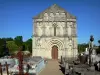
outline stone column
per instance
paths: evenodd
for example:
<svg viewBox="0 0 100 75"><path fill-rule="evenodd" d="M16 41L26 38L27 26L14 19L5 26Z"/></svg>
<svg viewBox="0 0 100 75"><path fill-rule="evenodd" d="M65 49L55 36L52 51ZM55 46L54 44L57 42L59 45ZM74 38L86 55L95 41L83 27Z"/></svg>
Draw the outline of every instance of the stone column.
<svg viewBox="0 0 100 75"><path fill-rule="evenodd" d="M35 27L36 31L35 29L35 35L38 36L38 27Z"/></svg>
<svg viewBox="0 0 100 75"><path fill-rule="evenodd" d="M37 35L37 27L35 22L34 24L34 29L33 33L34 31L34 35Z"/></svg>
<svg viewBox="0 0 100 75"><path fill-rule="evenodd" d="M43 34L41 35L45 36L46 34L45 35L46 32L45 31L46 27L44 25L42 28Z"/></svg>
<svg viewBox="0 0 100 75"><path fill-rule="evenodd" d="M64 34L62 35L67 36L68 32L68 28L67 27L63 27L63 32Z"/></svg>
<svg viewBox="0 0 100 75"><path fill-rule="evenodd" d="M42 31L41 27L38 27L38 36L42 36Z"/></svg>
<svg viewBox="0 0 100 75"><path fill-rule="evenodd" d="M59 32L57 31L59 31L59 27L56 27L56 36L59 36Z"/></svg>
<svg viewBox="0 0 100 75"><path fill-rule="evenodd" d="M73 25L70 25L71 31L71 36L73 36Z"/></svg>
<svg viewBox="0 0 100 75"><path fill-rule="evenodd" d="M69 23L68 28L68 36L71 36L72 31L71 33L71 27Z"/></svg>
<svg viewBox="0 0 100 75"><path fill-rule="evenodd" d="M50 30L48 26L46 27L45 28L46 36L49 36L50 34Z"/></svg>
<svg viewBox="0 0 100 75"><path fill-rule="evenodd" d="M49 27L50 32L50 36L52 36L52 27Z"/></svg>
<svg viewBox="0 0 100 75"><path fill-rule="evenodd" d="M76 36L76 26L74 22L73 23L73 31L72 31L74 36Z"/></svg>
<svg viewBox="0 0 100 75"><path fill-rule="evenodd" d="M63 35L67 36L68 34L68 25L66 21L66 25L64 27L64 32L65 34Z"/></svg>

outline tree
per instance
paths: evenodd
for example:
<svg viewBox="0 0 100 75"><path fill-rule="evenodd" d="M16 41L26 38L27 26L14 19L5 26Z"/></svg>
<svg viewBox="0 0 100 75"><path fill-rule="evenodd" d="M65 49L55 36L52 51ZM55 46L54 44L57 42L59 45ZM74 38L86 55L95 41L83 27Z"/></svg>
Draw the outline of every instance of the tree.
<svg viewBox="0 0 100 75"><path fill-rule="evenodd" d="M98 40L99 45L100 47L100 40Z"/></svg>
<svg viewBox="0 0 100 75"><path fill-rule="evenodd" d="M23 43L22 47L22 51L25 51L25 45Z"/></svg>
<svg viewBox="0 0 100 75"><path fill-rule="evenodd" d="M16 45L19 47L23 45L23 37L21 36L16 36L14 39Z"/></svg>
<svg viewBox="0 0 100 75"><path fill-rule="evenodd" d="M5 40L1 38L0 39L0 46L3 45L4 45Z"/></svg>
<svg viewBox="0 0 100 75"><path fill-rule="evenodd" d="M32 52L32 39L28 39L25 43L27 50L30 50L28 51Z"/></svg>
<svg viewBox="0 0 100 75"><path fill-rule="evenodd" d="M0 57L4 56L3 55L4 50L3 52L3 46L0 46Z"/></svg>
<svg viewBox="0 0 100 75"><path fill-rule="evenodd" d="M16 45L14 41L7 41L7 47L9 48L9 52L12 54L16 51L18 51L19 47Z"/></svg>
<svg viewBox="0 0 100 75"><path fill-rule="evenodd" d="M86 47L87 49L88 45L89 44L83 43L82 44L78 44L78 49L79 53L86 51L85 50Z"/></svg>
<svg viewBox="0 0 100 75"><path fill-rule="evenodd" d="M0 39L0 57L4 55L4 48L5 40L1 38Z"/></svg>
<svg viewBox="0 0 100 75"><path fill-rule="evenodd" d="M13 41L13 38L9 37L10 38L2 38L3 40L8 41Z"/></svg>
<svg viewBox="0 0 100 75"><path fill-rule="evenodd" d="M99 46L97 50L96 49L98 55L99 53L100 55L100 40L98 40Z"/></svg>
<svg viewBox="0 0 100 75"><path fill-rule="evenodd" d="M0 56L10 55L8 47L7 48L6 38L0 38Z"/></svg>

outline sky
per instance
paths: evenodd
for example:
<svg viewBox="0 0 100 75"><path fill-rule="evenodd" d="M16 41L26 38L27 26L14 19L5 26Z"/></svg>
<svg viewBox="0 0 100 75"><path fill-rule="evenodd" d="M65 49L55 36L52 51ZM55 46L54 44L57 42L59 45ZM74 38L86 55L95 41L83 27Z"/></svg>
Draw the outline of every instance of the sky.
<svg viewBox="0 0 100 75"><path fill-rule="evenodd" d="M98 41L100 38L100 0L0 0L0 38L5 37L10 37L15 38L17 36L21 36L19 35L23 36L23 40L25 41L30 38L31 38L33 30L32 20L32 16L33 17L37 15L46 9L54 4L56 4L63 8L67 11L76 16L77 18L77 33L78 43L88 43L89 41L90 35L93 35L94 37L94 42L97 46L98 45Z"/></svg>

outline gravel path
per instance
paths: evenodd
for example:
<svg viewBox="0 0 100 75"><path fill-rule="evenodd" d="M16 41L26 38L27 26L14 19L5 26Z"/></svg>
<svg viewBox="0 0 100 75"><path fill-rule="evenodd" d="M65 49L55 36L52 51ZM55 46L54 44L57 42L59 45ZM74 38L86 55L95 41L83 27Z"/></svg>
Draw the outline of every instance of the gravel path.
<svg viewBox="0 0 100 75"><path fill-rule="evenodd" d="M58 65L60 65L58 61L56 60L48 60L48 63L47 63L45 68L41 71L39 75L64 75L60 69L60 66Z"/></svg>

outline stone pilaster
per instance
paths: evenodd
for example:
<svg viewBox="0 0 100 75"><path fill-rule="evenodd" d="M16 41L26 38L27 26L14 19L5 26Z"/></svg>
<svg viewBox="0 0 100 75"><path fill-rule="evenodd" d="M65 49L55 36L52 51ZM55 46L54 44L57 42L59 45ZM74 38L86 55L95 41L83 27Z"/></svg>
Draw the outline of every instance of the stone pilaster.
<svg viewBox="0 0 100 75"><path fill-rule="evenodd" d="M42 27L43 34L42 35L42 36L46 36L45 28L46 29L45 25L44 24Z"/></svg>

